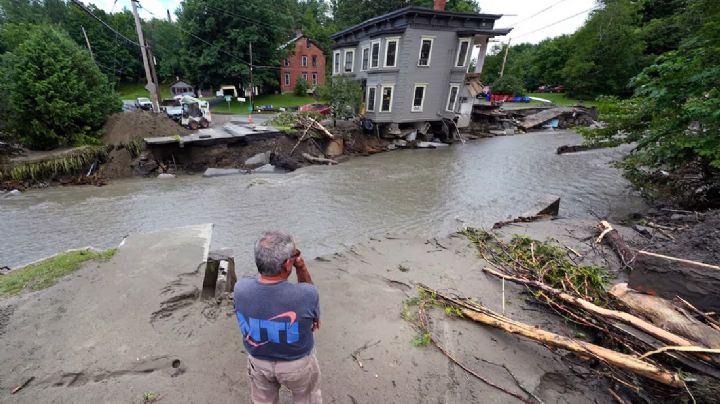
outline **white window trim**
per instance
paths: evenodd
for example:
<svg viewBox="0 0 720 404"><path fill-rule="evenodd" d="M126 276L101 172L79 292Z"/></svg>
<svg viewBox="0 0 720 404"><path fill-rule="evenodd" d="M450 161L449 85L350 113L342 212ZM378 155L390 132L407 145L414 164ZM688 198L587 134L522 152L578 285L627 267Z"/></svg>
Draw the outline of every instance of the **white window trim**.
<svg viewBox="0 0 720 404"><path fill-rule="evenodd" d="M340 74L341 62L340 58L342 54L342 52L338 50L339 51L334 51L333 56L333 73L336 74Z"/></svg>
<svg viewBox="0 0 720 404"><path fill-rule="evenodd" d="M312 73L312 83L313 85L317 85L318 81L318 74L316 73Z"/></svg>
<svg viewBox="0 0 720 404"><path fill-rule="evenodd" d="M353 73L354 71L354 54L355 50L353 49L348 49L344 50L344 56L343 60L342 73ZM352 53L351 67L350 71L347 71L346 69L348 53Z"/></svg>
<svg viewBox="0 0 720 404"><path fill-rule="evenodd" d="M307 67L307 64L308 60L307 56L303 55L301 58L301 66L303 67Z"/></svg>
<svg viewBox="0 0 720 404"><path fill-rule="evenodd" d="M302 73L302 77L307 83L307 73Z"/></svg>
<svg viewBox="0 0 720 404"><path fill-rule="evenodd" d="M392 107L394 99L394 89L395 85L393 84L391 85L383 85L381 86L380 97L380 105L379 112L382 113L391 113L392 111ZM383 97L384 89L386 88L390 88L391 90L391 95L389 104L389 108L386 112L382 109L383 101Z"/></svg>
<svg viewBox="0 0 720 404"><path fill-rule="evenodd" d="M424 101L427 95L427 88L428 84L426 83L416 83L413 88L413 90L411 98L411 112L423 112L424 105ZM416 109L416 106L414 105L416 89L420 87L424 88L423 89L423 94L419 108L420 109Z"/></svg>
<svg viewBox="0 0 720 404"><path fill-rule="evenodd" d="M420 45L418 56L418 64L416 64L420 67L430 67L431 63L432 52L433 48L434 42L435 37L427 36L421 36ZM429 52L427 65L422 65L420 64L420 60L422 52L422 47L423 43L426 39L430 41L430 50Z"/></svg>
<svg viewBox="0 0 720 404"><path fill-rule="evenodd" d="M369 70L371 62L371 55L370 48L371 47L367 46L361 49L360 66L360 71L365 71ZM368 63L367 67L363 67L364 59L364 52L367 51L368 53Z"/></svg>
<svg viewBox="0 0 720 404"><path fill-rule="evenodd" d="M290 84L290 73L285 73L284 80L286 86L289 86Z"/></svg>
<svg viewBox="0 0 720 404"><path fill-rule="evenodd" d="M451 112L455 112L455 109L457 105L457 100L459 95L459 91L460 85L458 84L451 83L449 87L448 97L447 98L445 106L446 107L446 111ZM456 92L455 97L452 101L453 101L452 105L452 109L447 109L448 104L450 104L452 92L453 87L454 88L458 88Z"/></svg>
<svg viewBox="0 0 720 404"><path fill-rule="evenodd" d="M381 64L381 42L380 40L376 40L371 42L370 47L370 61L369 65L370 69L379 68ZM376 44L378 49L378 54L377 65L373 65L372 52L373 48Z"/></svg>
<svg viewBox="0 0 720 404"><path fill-rule="evenodd" d="M464 67L467 65L467 61L469 56L472 52L471 51L471 39L469 38L461 38L458 43L458 47L456 53L454 63L454 67ZM458 65L457 62L460 55L461 48L464 41L468 44L466 52L465 58L462 65Z"/></svg>
<svg viewBox="0 0 720 404"><path fill-rule="evenodd" d="M376 110L377 104L377 87L375 86L370 86L367 88L366 105L366 111L369 112L373 112ZM370 90L371 89L375 89L373 108L371 109L369 108Z"/></svg>
<svg viewBox="0 0 720 404"><path fill-rule="evenodd" d="M398 60L399 49L400 37L389 37L385 39L385 49L383 61L383 67L386 68L390 67L391 68L397 68L397 58ZM391 41L396 43L394 62L392 66L387 66L388 45Z"/></svg>

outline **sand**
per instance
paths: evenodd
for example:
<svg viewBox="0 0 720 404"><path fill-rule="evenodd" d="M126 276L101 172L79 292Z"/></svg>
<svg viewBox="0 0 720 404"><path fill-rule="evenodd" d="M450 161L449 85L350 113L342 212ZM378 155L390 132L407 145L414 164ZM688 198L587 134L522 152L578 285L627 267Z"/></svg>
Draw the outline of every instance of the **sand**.
<svg viewBox="0 0 720 404"><path fill-rule="evenodd" d="M56 402L61 403L142 402L144 392L152 392L168 403L215 403L248 402L249 392L245 354L230 301L201 300L198 291L203 279L196 267L203 240L175 242L159 233L131 236L110 262L92 263L48 289L0 301L0 363L0 402ZM432 346L416 347L411 343L417 332L400 316L404 300L417 295L412 286L414 282L476 298L493 310L501 311L501 285L480 270L485 264L463 236L452 235L446 238L429 240L390 236L375 238L325 257L308 260L308 265L321 297L322 327L315 336L321 368L323 397L326 403L419 403L518 402L466 374ZM540 345L506 333L435 312L431 314L433 334L466 365L508 390L524 395L503 365L529 390L546 402L608 402L606 381L564 351L552 351ZM572 337L575 330L537 304L516 285L506 284L506 315ZM577 239L592 232L593 222L559 220L555 222L506 226L505 235L525 231L539 236L552 234L583 254L592 249ZM10 396L10 391L30 377L36 378L18 394ZM359 354L363 368L350 355L364 345L372 345ZM237 268L240 276L254 273L254 268ZM291 402L285 390L281 403Z"/></svg>

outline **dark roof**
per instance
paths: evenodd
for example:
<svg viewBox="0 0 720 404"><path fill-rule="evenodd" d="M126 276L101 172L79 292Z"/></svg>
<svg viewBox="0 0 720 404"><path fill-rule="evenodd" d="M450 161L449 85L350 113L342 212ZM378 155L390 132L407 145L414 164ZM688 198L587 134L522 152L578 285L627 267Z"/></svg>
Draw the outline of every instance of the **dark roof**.
<svg viewBox="0 0 720 404"><path fill-rule="evenodd" d="M491 19L496 20L502 17L502 14L461 13L445 11L439 11L429 8L414 6L411 6L396 10L380 16L369 19L359 24L350 27L336 33L331 36L331 39L336 39L351 32L362 29L366 27L387 20L410 14L436 16L452 18L473 19Z"/></svg>
<svg viewBox="0 0 720 404"><path fill-rule="evenodd" d="M170 87L172 87L181 82L189 85L192 86L192 85L193 84L188 81L180 79L181 80L177 80L170 84Z"/></svg>

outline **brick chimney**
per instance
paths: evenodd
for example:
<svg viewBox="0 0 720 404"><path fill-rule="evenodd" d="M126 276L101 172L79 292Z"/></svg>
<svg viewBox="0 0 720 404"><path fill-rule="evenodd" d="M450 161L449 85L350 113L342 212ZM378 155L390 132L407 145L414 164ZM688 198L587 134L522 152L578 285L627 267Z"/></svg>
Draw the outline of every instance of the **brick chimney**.
<svg viewBox="0 0 720 404"><path fill-rule="evenodd" d="M432 8L436 11L445 11L445 7L447 2L447 0L434 0L433 3L434 7Z"/></svg>

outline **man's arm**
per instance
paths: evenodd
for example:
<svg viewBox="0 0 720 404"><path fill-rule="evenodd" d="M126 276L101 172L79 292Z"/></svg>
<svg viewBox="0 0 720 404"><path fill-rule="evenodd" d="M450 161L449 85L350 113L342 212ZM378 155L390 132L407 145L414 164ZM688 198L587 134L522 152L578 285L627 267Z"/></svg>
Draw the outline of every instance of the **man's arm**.
<svg viewBox="0 0 720 404"><path fill-rule="evenodd" d="M298 283L306 283L313 284L312 280L302 255L296 257L293 264L296 270L297 279Z"/></svg>

